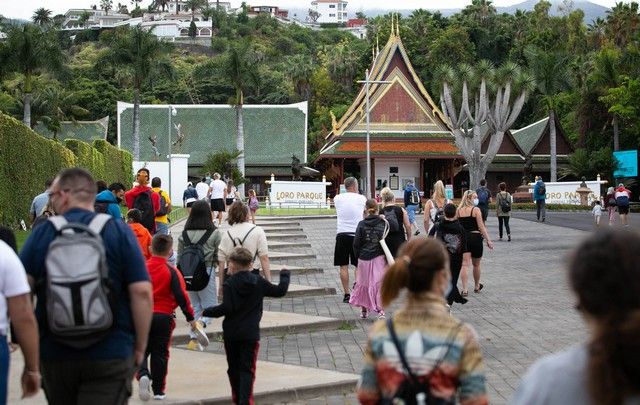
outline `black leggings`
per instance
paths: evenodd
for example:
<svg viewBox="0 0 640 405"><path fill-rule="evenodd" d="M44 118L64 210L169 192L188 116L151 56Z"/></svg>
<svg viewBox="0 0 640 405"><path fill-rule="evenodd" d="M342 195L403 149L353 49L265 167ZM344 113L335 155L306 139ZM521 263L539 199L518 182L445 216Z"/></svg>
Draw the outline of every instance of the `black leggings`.
<svg viewBox="0 0 640 405"><path fill-rule="evenodd" d="M510 229L509 224L510 216L498 216L499 226L499 237L502 238L503 236L503 222L506 229L507 236L508 235L510 235Z"/></svg>

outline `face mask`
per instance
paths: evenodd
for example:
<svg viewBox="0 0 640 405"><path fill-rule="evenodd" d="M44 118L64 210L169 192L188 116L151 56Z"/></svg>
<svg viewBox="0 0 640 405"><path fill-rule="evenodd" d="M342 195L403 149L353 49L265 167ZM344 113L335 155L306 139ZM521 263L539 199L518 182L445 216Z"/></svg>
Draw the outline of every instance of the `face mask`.
<svg viewBox="0 0 640 405"><path fill-rule="evenodd" d="M479 200L480 199L477 198L473 199L473 205L476 206L478 205L479 201Z"/></svg>

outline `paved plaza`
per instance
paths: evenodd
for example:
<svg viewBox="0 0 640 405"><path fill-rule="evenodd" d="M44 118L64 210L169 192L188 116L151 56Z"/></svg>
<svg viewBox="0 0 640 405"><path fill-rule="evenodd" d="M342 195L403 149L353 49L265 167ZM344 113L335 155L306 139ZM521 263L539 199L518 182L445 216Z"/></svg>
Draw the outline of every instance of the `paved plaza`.
<svg viewBox="0 0 640 405"><path fill-rule="evenodd" d="M375 319L359 320L359 310L343 303L337 268L332 265L336 218L289 219L259 219L267 232L274 271L285 265L293 267L291 295L281 299L265 299L265 316L261 325L263 331L256 384L257 403L285 402L289 403L332 404L356 403L356 397L352 390L362 365L362 357L368 329ZM581 341L585 336L585 328L574 306L574 300L569 291L564 266L568 252L587 235L585 231L556 226L551 222L541 223L512 218L512 242L497 241L497 218L490 217L487 224L495 245L493 252L486 249L482 263L484 288L480 294L474 294L471 283L469 301L465 306L454 305L453 314L474 326L478 333L485 361L489 395L493 404L504 404L511 397L523 373L535 359ZM176 329L168 380L168 403L228 403L228 385L223 345L219 337L220 319L208 328L212 341L205 354L183 350L187 332L182 325ZM11 398L16 399L20 357L13 354ZM182 229L184 221L171 228L176 239ZM574 213L576 222L585 221L585 213ZM44 403L42 394L36 399L24 403ZM136 390L131 403L139 403Z"/></svg>

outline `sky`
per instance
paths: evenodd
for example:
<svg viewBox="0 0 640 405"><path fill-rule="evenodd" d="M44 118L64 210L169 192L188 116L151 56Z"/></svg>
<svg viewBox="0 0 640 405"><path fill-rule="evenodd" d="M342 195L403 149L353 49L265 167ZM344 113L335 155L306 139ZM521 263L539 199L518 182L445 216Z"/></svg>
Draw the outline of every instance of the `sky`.
<svg viewBox="0 0 640 405"><path fill-rule="evenodd" d="M34 10L43 7L52 10L54 14L63 14L70 8L88 8L93 4L99 4L99 0L0 0L0 15L12 18L30 19ZM425 8L429 9L462 8L471 3L471 0L401 0L395 3L399 9L408 9ZM374 9L389 9L389 0L349 0L348 7L350 14L361 10ZM311 1L297 0L249 0L247 4L258 5L273 5L285 8L289 7L298 8L308 7L304 3L310 5ZM519 3L524 0L494 0L493 4L497 6L506 6ZM616 0L589 0L607 7L615 6ZM114 5L118 3L127 4L131 9L129 0L113 0ZM241 4L242 0L231 0L232 6L237 7ZM146 7L152 1L143 0L141 4Z"/></svg>

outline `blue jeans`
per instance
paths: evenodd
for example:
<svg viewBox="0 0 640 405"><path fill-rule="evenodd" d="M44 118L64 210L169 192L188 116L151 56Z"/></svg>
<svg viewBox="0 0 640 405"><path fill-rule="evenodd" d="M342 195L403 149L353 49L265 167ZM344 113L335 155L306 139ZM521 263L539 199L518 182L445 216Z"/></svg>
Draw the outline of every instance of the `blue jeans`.
<svg viewBox="0 0 640 405"><path fill-rule="evenodd" d="M163 223L155 221L156 227L156 234L161 234L168 235L169 233L169 227L167 223Z"/></svg>
<svg viewBox="0 0 640 405"><path fill-rule="evenodd" d="M419 206L415 205L407 205L406 210L407 211L410 224L414 224L416 221L415 219L417 207Z"/></svg>
<svg viewBox="0 0 640 405"><path fill-rule="evenodd" d="M8 375L10 358L9 353L8 345L6 336L0 335L0 404L6 404L7 398Z"/></svg>
<svg viewBox="0 0 640 405"><path fill-rule="evenodd" d="M189 298L193 307L195 320L199 320L206 326L212 319L207 317L202 317L202 313L205 308L217 305L217 298L216 279L215 268L209 268L210 274L209 284L203 290L197 291L188 291ZM190 331L190 337L195 339L195 334Z"/></svg>

